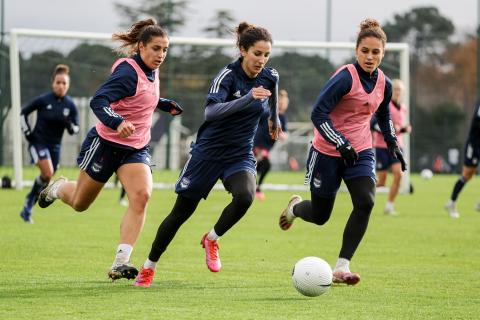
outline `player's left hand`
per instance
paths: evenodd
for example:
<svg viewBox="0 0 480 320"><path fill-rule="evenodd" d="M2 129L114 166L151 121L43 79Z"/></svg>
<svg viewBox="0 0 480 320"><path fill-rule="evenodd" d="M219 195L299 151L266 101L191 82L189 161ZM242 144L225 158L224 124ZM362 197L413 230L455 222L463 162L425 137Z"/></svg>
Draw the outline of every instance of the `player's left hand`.
<svg viewBox="0 0 480 320"><path fill-rule="evenodd" d="M400 162L402 171L406 171L407 167L407 165L404 159L403 154L398 146L396 141L389 141L391 142L387 142L388 150L390 155L394 158L398 159Z"/></svg>
<svg viewBox="0 0 480 320"><path fill-rule="evenodd" d="M183 113L183 108L175 101L171 100L171 108L169 112L170 114L174 116L179 115L182 113Z"/></svg>
<svg viewBox="0 0 480 320"><path fill-rule="evenodd" d="M282 134L282 130L281 127L278 122L275 121L275 122L270 119L268 120L269 132L269 133L272 139L274 140L278 140L280 135Z"/></svg>

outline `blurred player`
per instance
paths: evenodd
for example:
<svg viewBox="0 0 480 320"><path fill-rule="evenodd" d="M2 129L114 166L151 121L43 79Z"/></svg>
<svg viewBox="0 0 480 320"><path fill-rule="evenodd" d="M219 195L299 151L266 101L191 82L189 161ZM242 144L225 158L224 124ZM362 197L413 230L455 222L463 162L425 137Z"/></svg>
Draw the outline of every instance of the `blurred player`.
<svg viewBox="0 0 480 320"><path fill-rule="evenodd" d="M384 209L384 213L388 215L395 215L394 202L399 190L402 176L403 175L400 161L397 157L393 157L388 151L388 147L384 139L378 124L374 120L373 145L375 147L377 183L377 187L384 186L386 185L387 172L390 167L393 175L393 181L389 190L388 200ZM392 98L390 104L390 114L396 134L399 147L403 149L403 143L402 134L411 132L411 124L404 125L407 118L407 110L405 105L401 101L404 88L403 82L399 79L395 79L392 83Z"/></svg>
<svg viewBox="0 0 480 320"><path fill-rule="evenodd" d="M323 87L313 109L311 117L314 125L314 137L307 162L306 183L310 184L311 200L303 200L297 195L292 196L286 208L280 216L279 223L281 229L286 230L290 228L295 218L299 217L306 221L322 226L329 220L342 178L350 193L353 209L344 230L341 250L333 274L333 282L354 285L360 281L360 276L350 271L349 264L366 230L375 198L375 164L370 127L371 117L375 112L390 153L402 162L402 170L407 169L402 154L398 147L389 114L389 105L391 97L391 84L379 67L385 52L386 35L376 20L368 18L361 23L356 45L356 63L340 67L337 71Z"/></svg>
<svg viewBox="0 0 480 320"><path fill-rule="evenodd" d="M40 175L35 178L31 191L27 194L23 209L20 214L21 218L28 223L33 223L32 214L32 208L37 201L40 191L47 186L50 180L56 171L60 160L61 146L61 142L65 128L71 135L79 133L79 128L78 111L71 97L67 95L70 85L69 66L62 64L58 64L55 69L52 76L52 91L41 95L33 100L21 110L21 124L23 132L29 144L28 149L32 158L32 162L36 164L40 170ZM36 121L34 129L32 131L27 117L36 110Z"/></svg>
<svg viewBox="0 0 480 320"><path fill-rule="evenodd" d="M253 151L257 162L257 170L258 180L256 190L256 198L260 200L264 200L265 196L261 189L261 185L267 174L270 171L271 165L269 158L269 153L277 140L272 139L269 132L268 119L270 115L267 109L260 119L256 135L255 134ZM287 119L285 113L288 108L289 100L288 94L286 90L280 90L278 96L278 111L282 132L279 137L280 140L285 140L288 138Z"/></svg>
<svg viewBox="0 0 480 320"><path fill-rule="evenodd" d="M182 109L173 101L159 97L159 68L166 58L169 42L167 34L152 18L136 22L127 32L113 34L113 39L122 42L121 48L126 50L132 57L119 59L112 65L112 73L105 83L98 89L90 103L91 108L100 121L90 131L84 141L77 161L81 169L77 181L68 182L65 178L60 178L41 192L39 202L40 207L47 207L56 199L60 199L77 211L85 211L96 198L103 187L115 171L128 196L129 204L120 227L120 243L112 266L108 274L112 281L121 278L133 279L139 272L128 262L134 245L143 227L147 206L152 190L152 178L148 143L150 139L150 130L153 112L157 108L175 115L181 113Z"/></svg>
<svg viewBox="0 0 480 320"><path fill-rule="evenodd" d="M278 74L274 69L265 67L271 53L272 41L271 35L266 29L241 22L237 28L237 45L241 55L239 59L223 68L212 82L207 98L205 110L205 121L201 126L197 134L197 139L191 150L191 156L185 165L176 185L177 200L172 210L159 227L149 255L142 268L135 284L137 286L149 287L153 279L157 262L181 226L194 212L201 199L206 198L218 179L221 179L226 190L232 194L232 201L224 209L214 227L202 237L201 244L205 250L207 268L214 273L220 271L221 267L217 241L242 218L252 203L255 195L256 180L255 160L252 153L254 136L260 119L265 109L270 108L271 137L276 140L281 132L277 111Z"/></svg>
<svg viewBox="0 0 480 320"><path fill-rule="evenodd" d="M464 152L464 163L461 176L455 184L450 198L445 205L445 209L446 209L451 218L459 218L460 215L456 207L456 202L460 193L465 185L474 175L478 166L480 157L480 102L477 102L474 112ZM477 210L480 210L480 207L477 203Z"/></svg>

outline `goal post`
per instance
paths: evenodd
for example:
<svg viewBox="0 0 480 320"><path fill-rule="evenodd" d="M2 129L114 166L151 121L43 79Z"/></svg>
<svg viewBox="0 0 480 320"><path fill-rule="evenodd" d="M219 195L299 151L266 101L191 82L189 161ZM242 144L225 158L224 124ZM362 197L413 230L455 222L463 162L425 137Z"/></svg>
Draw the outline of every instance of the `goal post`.
<svg viewBox="0 0 480 320"><path fill-rule="evenodd" d="M21 100L20 57L19 38L26 37L64 39L75 39L81 41L95 41L109 44L113 47L111 34L101 33L43 30L31 29L12 29L10 35L10 52L11 96L12 105L10 119L13 164L14 170L14 181L16 190L22 189L23 183L22 133L20 127L20 117L21 105L26 102ZM290 41L274 40L274 51L309 50L317 52L324 50L343 50L353 54L355 47L355 42ZM409 110L410 85L409 64L409 48L407 43L387 43L385 52L398 52L398 74L405 85L404 102ZM224 48L232 50L235 46L233 39L192 38L186 37L170 37L170 44L171 50L182 46ZM169 130L174 136L170 138L177 153L182 151L178 146L179 137L174 135L181 130ZM408 164L410 159L409 137L405 135L405 154ZM407 191L409 186L409 177L407 173L402 183L402 191ZM169 160L175 162L179 162L179 157L176 152ZM209 70L209 72L218 72L218 70ZM279 74L284 77L285 72ZM322 88L320 83L318 89ZM177 123L175 128L179 129Z"/></svg>

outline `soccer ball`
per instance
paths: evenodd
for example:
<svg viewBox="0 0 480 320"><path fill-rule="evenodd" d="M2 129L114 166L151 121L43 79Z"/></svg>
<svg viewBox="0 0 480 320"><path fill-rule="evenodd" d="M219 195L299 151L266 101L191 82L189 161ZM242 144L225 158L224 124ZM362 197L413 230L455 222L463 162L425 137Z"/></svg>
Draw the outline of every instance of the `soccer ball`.
<svg viewBox="0 0 480 320"><path fill-rule="evenodd" d="M306 257L298 261L295 265L292 271L292 281L297 291L306 296L313 297L318 296L326 292L331 287L332 281L332 270L329 264L324 260L320 258L311 256L312 257Z"/></svg>
<svg viewBox="0 0 480 320"><path fill-rule="evenodd" d="M429 169L423 169L420 174L421 177L425 180L430 180L433 176L433 172Z"/></svg>

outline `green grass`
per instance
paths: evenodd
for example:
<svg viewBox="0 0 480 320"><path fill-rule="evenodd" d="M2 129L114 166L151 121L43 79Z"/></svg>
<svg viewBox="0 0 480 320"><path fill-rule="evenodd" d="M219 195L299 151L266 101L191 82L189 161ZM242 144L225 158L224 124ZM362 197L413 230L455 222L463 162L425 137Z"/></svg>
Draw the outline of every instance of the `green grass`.
<svg viewBox="0 0 480 320"><path fill-rule="evenodd" d="M459 200L460 219L452 221L442 209L457 176L436 176L428 182L414 176L415 194L399 196L395 209L401 214L396 217L383 216L382 210L387 195L378 194L368 231L351 264L352 270L361 273L362 281L355 287L335 286L323 296L312 298L303 297L293 289L290 277L292 267L297 260L308 255L320 256L333 265L338 255L343 229L352 206L347 193L339 193L331 219L325 226L319 227L298 220L289 232L282 232L277 225L277 218L292 193L276 191L266 192L267 200L262 202L255 201L246 216L220 240L223 269L218 275L208 271L204 262L204 254L199 244L201 236L212 227L229 198L225 191L212 191L207 201L202 201L195 214L185 223L160 261L154 285L148 289L132 287L132 283L124 280L111 283L105 275L113 259L118 239L119 222L125 209L117 204L118 190L105 189L87 213L77 214L62 203L56 203L46 210L35 207L35 225L24 224L18 216L26 191L0 190L0 319L337 319L478 319L480 310L480 214L472 209L479 196L480 180L475 179L466 186ZM145 227L132 256L132 262L139 267L146 257L158 225L168 213L175 198L174 191L157 189L153 194ZM303 180L303 173L273 173L265 182L301 184ZM155 182L174 182L177 176L176 172L155 172ZM59 173L75 179L77 169L61 169ZM24 176L34 178L36 171L28 168ZM11 173L11 168L0 168L0 174Z"/></svg>

